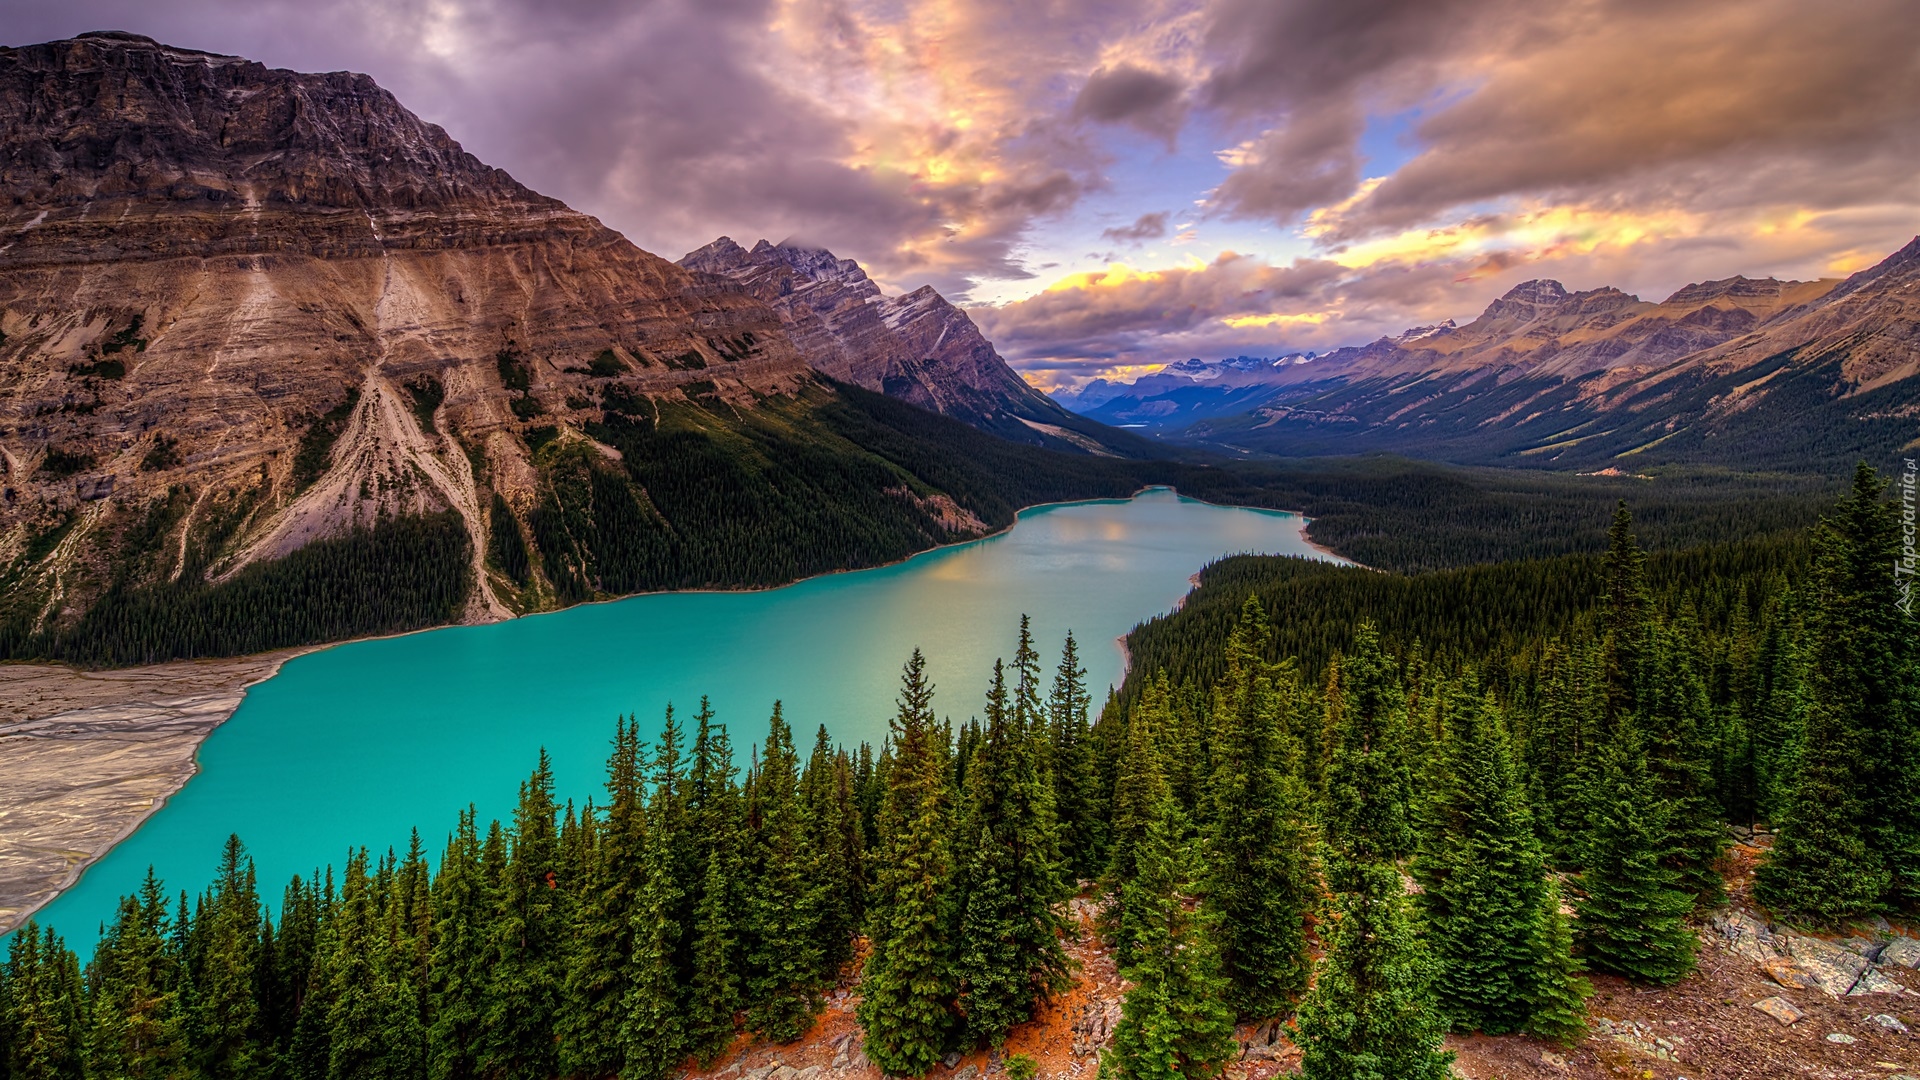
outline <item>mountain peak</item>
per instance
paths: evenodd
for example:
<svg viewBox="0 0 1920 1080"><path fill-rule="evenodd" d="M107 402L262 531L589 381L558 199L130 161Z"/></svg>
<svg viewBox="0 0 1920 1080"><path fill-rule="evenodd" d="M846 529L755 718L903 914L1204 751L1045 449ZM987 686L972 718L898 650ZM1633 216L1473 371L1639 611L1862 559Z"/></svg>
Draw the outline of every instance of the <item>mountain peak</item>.
<svg viewBox="0 0 1920 1080"><path fill-rule="evenodd" d="M1516 285L1499 299L1512 302L1553 303L1565 300L1570 295L1561 283L1552 279L1532 279Z"/></svg>

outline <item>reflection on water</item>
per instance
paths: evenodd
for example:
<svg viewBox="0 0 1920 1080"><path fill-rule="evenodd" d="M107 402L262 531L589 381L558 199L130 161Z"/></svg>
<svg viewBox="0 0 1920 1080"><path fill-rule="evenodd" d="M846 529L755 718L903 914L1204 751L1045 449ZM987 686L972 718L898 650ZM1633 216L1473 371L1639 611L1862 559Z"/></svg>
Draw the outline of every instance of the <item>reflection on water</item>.
<svg viewBox="0 0 1920 1080"><path fill-rule="evenodd" d="M915 645L926 650L941 712L960 719L977 711L994 658L1010 655L1020 613L1028 613L1049 668L1069 628L1078 636L1093 688L1119 681L1122 660L1114 639L1144 618L1166 611L1187 591L1189 575L1221 554L1250 551L1310 554L1296 516L1206 505L1158 489L1129 500L1070 504L1029 511L1009 533L876 570L830 575L767 592L657 594L481 627L456 628L337 647L291 661L278 677L254 689L241 708L201 749L201 775L41 915L84 949L119 895L133 891L150 863L174 889L204 887L228 832L239 832L257 862L263 895L273 901L288 877L343 858L349 844L404 847L409 829L419 827L430 852L437 852L461 807L475 801L483 821L506 813L540 746L552 751L559 793L580 802L597 793L615 716L634 712L655 726L668 701L689 713L705 693L733 732L741 764L778 698L804 746L820 724L842 742L879 741L885 734L900 666Z"/></svg>

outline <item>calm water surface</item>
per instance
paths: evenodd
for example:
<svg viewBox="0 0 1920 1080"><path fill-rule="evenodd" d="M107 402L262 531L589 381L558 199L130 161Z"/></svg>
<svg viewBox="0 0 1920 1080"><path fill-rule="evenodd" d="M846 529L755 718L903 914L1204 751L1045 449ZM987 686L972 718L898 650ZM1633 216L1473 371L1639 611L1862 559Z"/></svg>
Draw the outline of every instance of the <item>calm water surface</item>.
<svg viewBox="0 0 1920 1080"><path fill-rule="evenodd" d="M842 743L877 742L886 734L901 666L916 645L928 656L938 711L959 720L979 712L994 658L1011 655L1021 613L1029 613L1049 677L1065 632L1075 632L1097 701L1123 674L1117 639L1139 621L1168 610L1187 592L1189 576L1220 555L1239 552L1312 554L1296 515L1212 506L1153 489L1132 499L1066 504L1029 510L1008 533L873 570L831 575L764 592L655 594L479 627L462 627L339 646L292 660L277 677L253 689L232 719L214 732L199 752L201 772L153 818L38 916L85 950L121 895L133 892L150 863L173 890L206 886L226 835L238 832L257 864L263 897L275 903L288 878L343 859L349 845L403 848L417 826L436 857L459 810L472 801L485 820L507 816L541 746L551 751L559 795L581 801L599 792L615 716L636 712L650 734L669 701L688 716L705 693L733 734L740 765L749 742L763 739L771 704L781 699L803 755L821 723Z"/></svg>

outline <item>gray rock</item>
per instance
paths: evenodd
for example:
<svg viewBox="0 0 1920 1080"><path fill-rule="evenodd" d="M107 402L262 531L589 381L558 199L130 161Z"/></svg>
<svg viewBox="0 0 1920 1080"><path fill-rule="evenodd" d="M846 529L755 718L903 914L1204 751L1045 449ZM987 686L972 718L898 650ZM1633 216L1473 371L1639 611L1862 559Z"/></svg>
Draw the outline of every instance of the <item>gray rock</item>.
<svg viewBox="0 0 1920 1080"><path fill-rule="evenodd" d="M1900 994L1906 987L1883 974L1878 968L1869 968L1849 991L1849 996L1856 996L1868 994Z"/></svg>
<svg viewBox="0 0 1920 1080"><path fill-rule="evenodd" d="M1888 1014L1878 1014L1869 1018L1872 1022L1886 1029L1902 1034L1908 1033L1908 1027L1898 1018Z"/></svg>
<svg viewBox="0 0 1920 1080"><path fill-rule="evenodd" d="M1857 1042L1856 1037L1842 1033L1830 1033L1825 1036L1825 1040L1830 1043L1841 1045L1848 1045Z"/></svg>
<svg viewBox="0 0 1920 1080"><path fill-rule="evenodd" d="M1899 937L1884 945L1878 961L1884 965L1893 965L1913 969L1920 969L1920 939Z"/></svg>
<svg viewBox="0 0 1920 1080"><path fill-rule="evenodd" d="M1788 934L1783 937L1788 951L1798 966L1812 976L1821 991L1832 997L1843 997L1852 991L1870 965L1864 957L1819 939Z"/></svg>
<svg viewBox="0 0 1920 1080"><path fill-rule="evenodd" d="M1727 948L1735 954L1756 963L1764 963L1781 955L1779 944L1765 924L1747 912L1735 910L1715 918L1714 924L1725 939Z"/></svg>

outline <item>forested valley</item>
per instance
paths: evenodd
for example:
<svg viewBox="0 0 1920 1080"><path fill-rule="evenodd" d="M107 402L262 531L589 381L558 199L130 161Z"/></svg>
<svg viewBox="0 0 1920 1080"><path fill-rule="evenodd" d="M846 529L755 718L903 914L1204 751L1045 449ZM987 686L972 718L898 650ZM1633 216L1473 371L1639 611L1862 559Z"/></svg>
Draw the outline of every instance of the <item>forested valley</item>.
<svg viewBox="0 0 1920 1080"><path fill-rule="evenodd" d="M1217 562L1181 610L1134 631L1129 681L1094 715L1073 639L1048 666L1024 625L971 720L944 717L917 651L905 665L890 736L881 746L837 746L823 727L807 749L775 709L744 770L711 709L668 716L650 744L632 719L616 724L603 796L562 804L543 757L504 824L462 813L436 862L418 833L405 853L352 851L343 866L289 882L271 909L236 837L204 894L175 896L153 878L121 906L85 966L55 932L31 924L15 935L0 975L0 1079L201 1078L224 1080L651 1080L717 1056L743 1031L781 1042L802 1036L837 982L854 979L866 1057L892 1075L921 1076L955 1048L997 1045L1070 981L1068 900L1092 897L1130 988L1102 1071L1139 1080L1211 1077L1235 1051L1235 1020L1286 1016L1307 1078L1448 1076L1447 1031L1581 1036L1590 971L1658 987L1687 975L1699 940L1690 925L1726 901L1718 864L1732 824L1768 821L1778 836L1755 893L1775 916L1813 927L1920 908L1920 633L1896 604L1899 520L1867 466L1813 530L1644 553L1627 505L1614 511L1604 550L1409 576L1254 556Z"/></svg>

